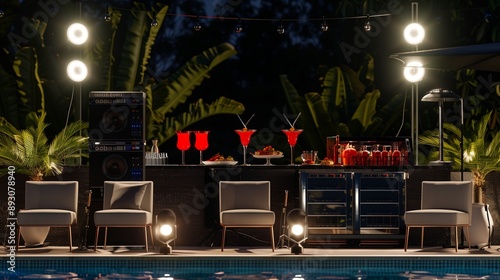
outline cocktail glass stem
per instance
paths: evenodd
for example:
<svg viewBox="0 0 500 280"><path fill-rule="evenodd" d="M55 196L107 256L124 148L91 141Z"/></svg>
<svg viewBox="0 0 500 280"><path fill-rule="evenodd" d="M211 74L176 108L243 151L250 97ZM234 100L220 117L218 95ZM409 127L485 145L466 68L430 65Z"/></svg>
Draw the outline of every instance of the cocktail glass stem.
<svg viewBox="0 0 500 280"><path fill-rule="evenodd" d="M290 165L294 165L293 154L293 150L294 146L290 145Z"/></svg>
<svg viewBox="0 0 500 280"><path fill-rule="evenodd" d="M247 165L246 159L247 153L247 146L243 146L243 165Z"/></svg>
<svg viewBox="0 0 500 280"><path fill-rule="evenodd" d="M182 155L181 164L184 165L185 165L185 151L183 150L181 151Z"/></svg>
<svg viewBox="0 0 500 280"><path fill-rule="evenodd" d="M200 160L199 164L201 165L203 160L203 151L201 150L199 151L200 155Z"/></svg>

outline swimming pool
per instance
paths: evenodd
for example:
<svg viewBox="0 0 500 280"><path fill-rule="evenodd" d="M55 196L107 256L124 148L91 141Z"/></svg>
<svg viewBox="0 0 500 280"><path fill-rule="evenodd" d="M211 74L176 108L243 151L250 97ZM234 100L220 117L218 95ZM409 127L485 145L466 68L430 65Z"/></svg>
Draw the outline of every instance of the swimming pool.
<svg viewBox="0 0 500 280"><path fill-rule="evenodd" d="M500 257L491 256L483 257L441 257L437 258L407 257L340 257L318 256L301 256L239 257L231 256L206 258L183 256L155 256L149 257L43 257L17 258L16 275L5 271L0 276L4 279L41 279L45 278L56 279L125 279L285 279L397 279L500 279Z"/></svg>

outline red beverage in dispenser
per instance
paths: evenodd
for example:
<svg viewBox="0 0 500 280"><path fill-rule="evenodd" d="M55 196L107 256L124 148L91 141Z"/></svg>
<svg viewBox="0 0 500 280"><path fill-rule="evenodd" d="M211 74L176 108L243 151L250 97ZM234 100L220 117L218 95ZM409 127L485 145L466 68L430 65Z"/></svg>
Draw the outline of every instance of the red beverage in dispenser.
<svg viewBox="0 0 500 280"><path fill-rule="evenodd" d="M343 165L350 166L354 165L354 158L355 158L357 153L353 146L349 144L348 143L342 153L342 159Z"/></svg>
<svg viewBox="0 0 500 280"><path fill-rule="evenodd" d="M376 149L372 151L372 158L373 162L372 162L374 166L381 166L382 162L381 164L382 158L382 154L378 147L378 145L376 145L375 148Z"/></svg>
<svg viewBox="0 0 500 280"><path fill-rule="evenodd" d="M362 154L362 159L361 157L362 164L363 166L367 166L368 164L370 153L368 151L366 146L363 146L361 154Z"/></svg>
<svg viewBox="0 0 500 280"><path fill-rule="evenodd" d="M389 159L389 151L387 149L389 148L386 146L384 146L382 151L381 154L381 165L384 166L388 166L389 164L388 165Z"/></svg>
<svg viewBox="0 0 500 280"><path fill-rule="evenodd" d="M401 163L401 152L399 151L397 146L395 146L392 155L392 165L395 166L399 166Z"/></svg>

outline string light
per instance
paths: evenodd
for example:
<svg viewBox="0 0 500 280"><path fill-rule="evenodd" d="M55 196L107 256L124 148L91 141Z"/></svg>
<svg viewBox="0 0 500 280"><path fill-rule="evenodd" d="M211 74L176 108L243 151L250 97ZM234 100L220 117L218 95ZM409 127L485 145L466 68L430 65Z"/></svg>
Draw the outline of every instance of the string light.
<svg viewBox="0 0 500 280"><path fill-rule="evenodd" d="M151 27L156 27L158 24L158 22L156 18L156 13L153 13L153 19L151 23Z"/></svg>
<svg viewBox="0 0 500 280"><path fill-rule="evenodd" d="M493 17L493 16L489 10L487 10L484 15L484 19L486 23L490 23Z"/></svg>
<svg viewBox="0 0 500 280"><path fill-rule="evenodd" d="M324 15L323 18L323 22L321 26L321 30L324 32L328 31L329 27L326 21Z"/></svg>
<svg viewBox="0 0 500 280"><path fill-rule="evenodd" d="M3 0L0 0L0 18L3 18L5 16L5 12L2 6L3 6Z"/></svg>
<svg viewBox="0 0 500 280"><path fill-rule="evenodd" d="M106 9L104 17L104 20L108 22L111 20L110 9L109 11L109 6L107 6Z"/></svg>
<svg viewBox="0 0 500 280"><path fill-rule="evenodd" d="M202 27L199 20L199 17L197 17L194 27L193 27L195 31L200 31Z"/></svg>
<svg viewBox="0 0 500 280"><path fill-rule="evenodd" d="M282 23L282 21L280 18L280 22L277 29L278 34L284 34L285 30Z"/></svg>
<svg viewBox="0 0 500 280"><path fill-rule="evenodd" d="M367 19L364 26L365 31L371 31L372 25L371 27L370 16L368 13L367 18Z"/></svg>
<svg viewBox="0 0 500 280"><path fill-rule="evenodd" d="M238 33L242 32L243 29L241 23L241 17L238 21L238 22L235 27L235 32Z"/></svg>
<svg viewBox="0 0 500 280"><path fill-rule="evenodd" d="M166 16L196 18L196 21L193 27L194 31L199 31L203 28L200 22L200 18L208 19L231 20L237 21L234 30L235 32L239 33L243 31L242 22L245 21L276 21L276 18L259 18L225 17L204 15L204 16L195 15L187 14L165 13ZM369 14L361 16L335 17L331 17L313 18L305 20L298 18L289 18L285 21L322 21L321 28L322 31L325 32L329 30L329 27L327 21L340 20L360 19L367 18L363 28L367 31L370 31L372 26L371 21L372 18L381 17L388 17L393 15L389 13L380 14L372 15ZM283 19L279 19L280 22L277 28L277 32L280 34L285 34L285 29L283 25ZM104 18L106 21L110 20L109 9L107 9L107 12ZM158 22L155 16L150 26L156 26ZM132 11L126 9L116 8L117 10L121 10Z"/></svg>

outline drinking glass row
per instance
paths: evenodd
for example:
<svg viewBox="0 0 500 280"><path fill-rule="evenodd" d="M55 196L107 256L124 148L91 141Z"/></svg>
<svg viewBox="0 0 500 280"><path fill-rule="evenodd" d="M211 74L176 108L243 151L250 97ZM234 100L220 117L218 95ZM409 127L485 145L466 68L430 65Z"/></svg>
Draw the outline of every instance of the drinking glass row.
<svg viewBox="0 0 500 280"><path fill-rule="evenodd" d="M207 149L209 145L208 140L208 135L210 131L181 131L177 131L177 142L176 146L182 153L182 157L181 164L184 165L185 163L185 151L191 147L190 136L191 132L195 133L195 147L200 153L200 164L202 164L203 158L203 151ZM239 136L241 144L243 148L243 165L247 165L246 154L247 156L247 149L250 142L251 137L256 131L255 129L251 129L243 128L245 129L234 130ZM290 146L290 164L293 165L293 149L297 142L298 135L304 130L300 129L285 129L281 131L287 136L288 142Z"/></svg>

